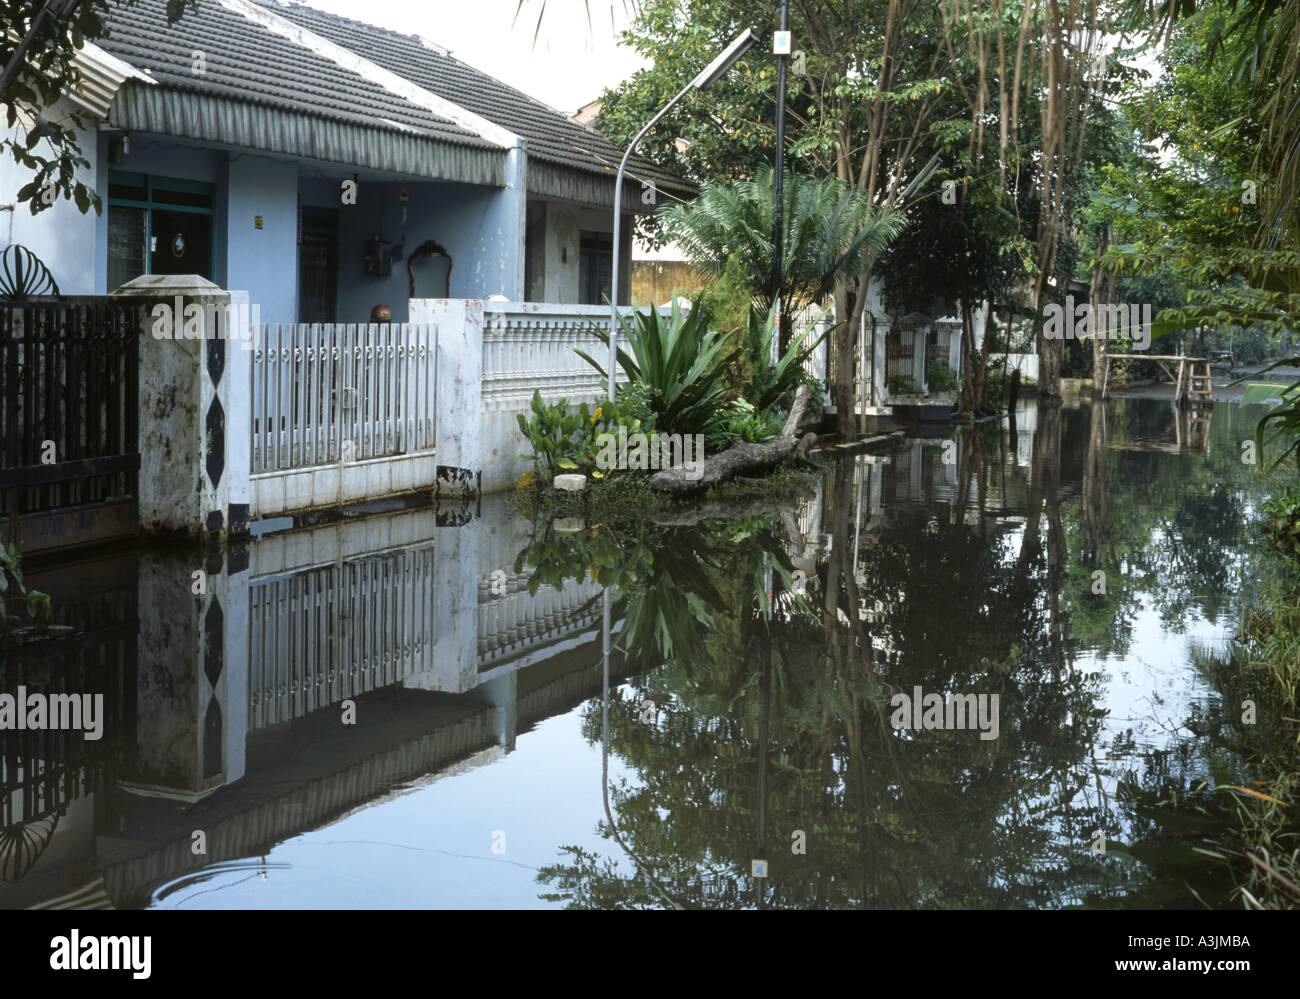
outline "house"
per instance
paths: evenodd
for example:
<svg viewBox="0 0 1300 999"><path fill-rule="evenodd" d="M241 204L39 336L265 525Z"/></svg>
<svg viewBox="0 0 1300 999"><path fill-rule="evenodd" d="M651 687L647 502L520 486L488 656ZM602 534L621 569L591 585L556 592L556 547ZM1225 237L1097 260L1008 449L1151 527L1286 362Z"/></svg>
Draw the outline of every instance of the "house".
<svg viewBox="0 0 1300 999"><path fill-rule="evenodd" d="M610 288L614 178L622 152L589 127L461 62L432 42L277 0L213 0L168 26L165 0L141 0L136 6L112 8L108 36L80 52L83 90L64 99L97 119L79 138L105 212L81 214L66 200L34 216L14 211L6 242L27 245L48 265L64 294L105 294L140 274L198 274L225 288L246 290L264 322L365 322L376 305L389 305L393 321L407 320L407 298L486 298L598 305ZM691 184L636 157L625 181L622 268L630 268L631 212L654 209L646 189L688 198ZM0 190L12 194L31 178L8 161L0 166Z"/></svg>

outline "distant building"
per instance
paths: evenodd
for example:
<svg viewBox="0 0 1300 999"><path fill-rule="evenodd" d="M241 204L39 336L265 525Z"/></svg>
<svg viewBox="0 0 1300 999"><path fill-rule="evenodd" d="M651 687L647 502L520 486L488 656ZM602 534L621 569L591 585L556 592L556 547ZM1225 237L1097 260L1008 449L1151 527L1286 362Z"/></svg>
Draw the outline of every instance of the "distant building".
<svg viewBox="0 0 1300 999"><path fill-rule="evenodd" d="M578 122L585 125L593 126L603 107L603 101L599 100L594 100L584 105L573 115L573 119Z"/></svg>

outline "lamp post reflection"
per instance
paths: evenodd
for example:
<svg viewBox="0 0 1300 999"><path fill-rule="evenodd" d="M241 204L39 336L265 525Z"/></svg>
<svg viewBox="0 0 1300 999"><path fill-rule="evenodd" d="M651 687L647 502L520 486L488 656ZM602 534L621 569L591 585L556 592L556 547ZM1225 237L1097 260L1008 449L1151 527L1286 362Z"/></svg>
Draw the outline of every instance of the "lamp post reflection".
<svg viewBox="0 0 1300 999"><path fill-rule="evenodd" d="M655 876L648 865L639 858L626 843L619 833L609 802L609 757L610 735L609 717L612 598L608 586L602 593L602 762L601 776L603 809L609 826L611 836L630 858L647 883L656 890L668 905L675 909L684 909L682 905L674 899Z"/></svg>

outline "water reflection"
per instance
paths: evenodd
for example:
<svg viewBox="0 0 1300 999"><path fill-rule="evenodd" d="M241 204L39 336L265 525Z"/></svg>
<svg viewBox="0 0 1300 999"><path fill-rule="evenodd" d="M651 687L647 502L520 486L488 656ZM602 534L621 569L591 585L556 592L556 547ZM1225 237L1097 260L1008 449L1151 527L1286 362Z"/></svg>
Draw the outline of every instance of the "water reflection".
<svg viewBox="0 0 1300 999"><path fill-rule="evenodd" d="M124 552L33 568L30 577L76 634L3 654L0 687L104 694L107 737L88 743L78 733L0 732L0 907L117 907L233 901L322 905L443 905L451 895L414 893L408 884L479 884L483 904L597 907L858 907L1220 904L1227 893L1223 872L1192 849L1230 830L1205 784L1245 781L1232 703L1244 694L1213 662L1243 600L1255 487L1238 455L1254 419L1231 405L1191 419L1164 403L1117 399L1109 407L1019 408L1015 419L830 462L806 496L754 502L727 520L687 510L631 525L529 522L494 500L475 513L414 509L281 531L207 559L176 551ZM897 723L897 695L998 697L998 734ZM488 835L556 828L562 812L566 830L493 858ZM528 881L483 880L477 871L494 858L519 868ZM342 834L358 822L409 829L407 837ZM561 786L574 767L587 796Z"/></svg>
<svg viewBox="0 0 1300 999"><path fill-rule="evenodd" d="M491 764L514 749L518 733L600 691L591 645L599 636L595 584L575 582L528 591L528 579L510 567L527 527L498 502L481 518L448 517L429 507L287 531L205 558L183 551L130 551L31 570L28 583L51 593L58 621L76 627L67 638L4 650L0 668L0 691L103 692L108 716L104 740L86 742L79 732L0 731L0 875L0 907L138 907L188 885L238 872L286 867L247 861L306 830L317 828L404 785Z"/></svg>
<svg viewBox="0 0 1300 999"><path fill-rule="evenodd" d="M1016 430L980 429L956 442L909 440L885 457L865 455L834 464L796 519L778 509L763 524L714 522L683 532L644 532L620 572L630 579L629 618L662 621L665 595L676 608L699 596L695 636L664 629L624 631L627 650L643 673L602 707L601 729L588 709L586 732L635 769L640 780L619 790L609 828L641 867L672 886L673 903L695 908L764 904L794 907L1030 906L1222 903L1229 885L1222 869L1193 851L1227 834L1230 820L1211 802L1213 784L1248 779L1227 746L1234 739L1195 643L1221 639L1234 622L1245 550L1240 526L1251 511L1254 488L1237 455L1251 424L1237 411L1222 409L1212 437L1190 450L1176 410L1132 401L1113 407L1022 411ZM592 852L575 849L542 874L554 898L578 907L656 905L644 879L618 873ZM967 730L898 730L894 696L919 691L998 696L1002 722L995 742ZM643 584L670 548L673 566L686 562L706 578L699 591ZM770 563L779 583L770 620L761 570ZM790 568L812 560L804 593L790 592ZM768 860L766 879L750 876L754 859Z"/></svg>

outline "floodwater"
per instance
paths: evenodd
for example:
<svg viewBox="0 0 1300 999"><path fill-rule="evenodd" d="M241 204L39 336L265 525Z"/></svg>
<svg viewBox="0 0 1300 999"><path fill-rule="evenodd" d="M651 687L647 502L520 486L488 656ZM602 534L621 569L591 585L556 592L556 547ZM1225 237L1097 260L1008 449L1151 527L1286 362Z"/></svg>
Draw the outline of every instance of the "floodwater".
<svg viewBox="0 0 1300 999"><path fill-rule="evenodd" d="M951 907L1190 906L1227 904L1232 879L1204 850L1232 841L1232 818L1213 788L1253 779L1241 756L1240 701L1253 696L1220 660L1257 576L1251 521L1265 488L1241 452L1259 414L1232 404L1181 417L1169 402L1119 398L1106 407L1021 408L1017 420L831 460L807 497L751 502L739 519L619 527L529 522L500 496L462 510L407 509L277 530L209 558L178 551L127 551L31 566L28 584L52 593L57 619L77 633L7 654L0 690L102 694L104 737L45 731L0 732L0 907L234 908L589 907Z"/></svg>

